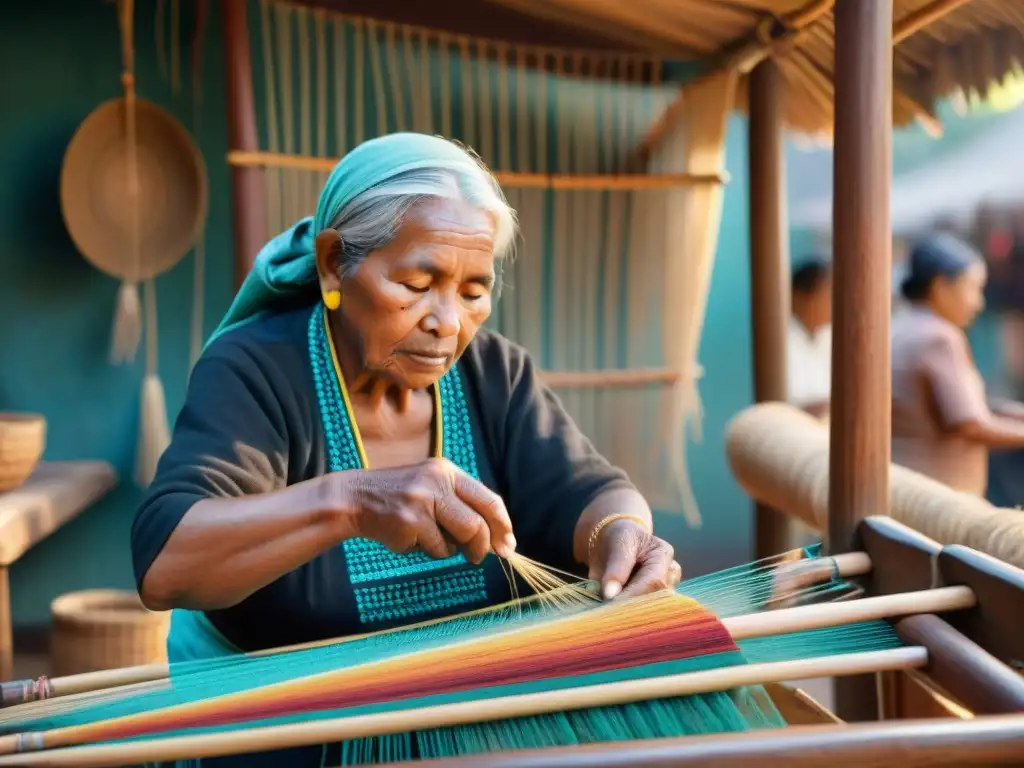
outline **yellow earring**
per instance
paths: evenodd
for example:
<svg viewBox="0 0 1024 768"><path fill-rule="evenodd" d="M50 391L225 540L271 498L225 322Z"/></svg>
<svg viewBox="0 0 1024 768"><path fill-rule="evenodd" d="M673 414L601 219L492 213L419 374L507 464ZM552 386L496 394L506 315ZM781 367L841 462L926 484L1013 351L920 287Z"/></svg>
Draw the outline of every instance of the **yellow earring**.
<svg viewBox="0 0 1024 768"><path fill-rule="evenodd" d="M323 293L323 302L327 309L333 311L337 310L340 306L342 298L342 293L338 290L328 290Z"/></svg>

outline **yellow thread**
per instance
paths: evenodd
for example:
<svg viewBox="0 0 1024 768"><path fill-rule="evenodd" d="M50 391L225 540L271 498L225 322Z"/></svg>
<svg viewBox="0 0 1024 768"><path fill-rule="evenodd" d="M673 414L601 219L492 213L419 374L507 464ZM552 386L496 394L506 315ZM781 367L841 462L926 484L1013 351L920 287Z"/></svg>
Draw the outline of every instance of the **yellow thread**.
<svg viewBox="0 0 1024 768"><path fill-rule="evenodd" d="M595 527L591 534L588 545L588 558L592 554L598 538L602 530L608 525L613 522L621 520L630 520L636 522L646 531L650 533L649 527L647 521L643 518L636 515L626 514L612 514L602 519Z"/></svg>
<svg viewBox="0 0 1024 768"><path fill-rule="evenodd" d="M370 468L366 452L354 414L330 328L326 310L324 316L325 332L337 381L346 411L362 467L366 470ZM434 442L436 458L443 456L443 416L439 388L436 384L433 388L436 412L435 438Z"/></svg>

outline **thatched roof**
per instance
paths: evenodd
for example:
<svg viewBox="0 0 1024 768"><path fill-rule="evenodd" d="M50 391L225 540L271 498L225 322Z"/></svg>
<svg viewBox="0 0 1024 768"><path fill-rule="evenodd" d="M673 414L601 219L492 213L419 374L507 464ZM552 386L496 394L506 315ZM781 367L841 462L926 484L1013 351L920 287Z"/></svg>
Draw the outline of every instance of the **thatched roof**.
<svg viewBox="0 0 1024 768"><path fill-rule="evenodd" d="M833 0L438 0L419 4L396 0L304 0L310 4L381 19L518 42L631 51L673 60L701 61L712 67L739 58L751 67L768 49L779 60L786 83L785 112L789 127L806 133L829 133L832 124L834 39ZM938 129L933 109L936 100L960 89L983 92L1024 60L1024 0L894 0L894 121L901 126L918 118ZM746 104L745 88L740 87L738 107Z"/></svg>

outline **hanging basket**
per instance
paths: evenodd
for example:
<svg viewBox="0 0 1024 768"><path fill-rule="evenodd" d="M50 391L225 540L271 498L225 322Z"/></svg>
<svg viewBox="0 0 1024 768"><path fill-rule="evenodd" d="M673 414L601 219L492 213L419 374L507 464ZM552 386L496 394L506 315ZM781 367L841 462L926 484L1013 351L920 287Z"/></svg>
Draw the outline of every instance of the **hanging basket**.
<svg viewBox="0 0 1024 768"><path fill-rule="evenodd" d="M144 607L136 593L117 590L91 590L66 594L52 602L53 633L51 650L54 676L60 676L153 663L167 663L166 644L170 614L151 612Z"/></svg>
<svg viewBox="0 0 1024 768"><path fill-rule="evenodd" d="M42 415L27 413L0 413L0 493L15 490L25 482L35 469L44 453L47 422Z"/></svg>
<svg viewBox="0 0 1024 768"><path fill-rule="evenodd" d="M97 268L116 279L137 283L159 276L177 264L191 250L201 231L207 209L208 195L206 171L201 155L188 131L168 112L143 98L135 101L139 191L138 204L139 242L138 263L134 263L132 235L135 212L127 202L128 168L128 141L126 135L126 100L116 98L97 107L78 128L65 153L61 175L61 208L70 236L84 257Z"/></svg>

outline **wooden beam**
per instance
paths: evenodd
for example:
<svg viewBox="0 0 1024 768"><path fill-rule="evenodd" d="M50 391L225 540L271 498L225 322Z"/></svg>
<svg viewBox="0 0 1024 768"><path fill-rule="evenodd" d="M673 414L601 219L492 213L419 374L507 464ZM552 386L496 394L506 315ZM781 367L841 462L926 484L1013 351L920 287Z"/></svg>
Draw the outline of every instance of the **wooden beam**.
<svg viewBox="0 0 1024 768"><path fill-rule="evenodd" d="M13 629L10 598L8 570L6 566L0 566L0 683L11 681L14 677L13 664Z"/></svg>
<svg viewBox="0 0 1024 768"><path fill-rule="evenodd" d="M893 38L893 46L898 45L906 39L970 1L971 0L934 0L930 3L918 9L900 20L894 29Z"/></svg>
<svg viewBox="0 0 1024 768"><path fill-rule="evenodd" d="M794 46L813 24L828 14L836 0L812 0L805 5L788 15L778 24L772 16L766 16L751 34L725 47L706 63L704 71L696 77L698 81L725 70L736 69L743 73L750 71L761 62L773 56L778 50ZM672 127L685 107L683 93L693 85L692 81L683 85L675 99L655 123L650 127L637 147L637 154L642 157L648 153Z"/></svg>
<svg viewBox="0 0 1024 768"><path fill-rule="evenodd" d="M787 331L790 309L789 251L783 137L782 77L776 62L769 59L759 64L751 74L749 89L749 133L751 300L751 319L755 401L760 402L787 401ZM768 506L755 504L755 557L760 560L791 548L789 518Z"/></svg>
<svg viewBox="0 0 1024 768"><path fill-rule="evenodd" d="M728 173L682 174L557 174L499 171L493 171L494 176L502 186L509 188L547 188L561 190L586 190L590 191L658 189L683 187L705 184L726 184L729 180ZM273 168L328 173L332 171L341 158L312 156L254 151L228 151L227 163L233 167Z"/></svg>
<svg viewBox="0 0 1024 768"><path fill-rule="evenodd" d="M237 151L258 151L259 147L252 77L250 42L246 14L246 0L224 0L220 5L225 56L229 149ZM233 166L231 170L232 190L232 216L234 243L234 272L236 288L240 286L249 271L256 256L269 238L264 177L264 170L259 167Z"/></svg>
<svg viewBox="0 0 1024 768"><path fill-rule="evenodd" d="M867 516L887 513L889 506L891 367L890 356L891 262L892 34L893 0L838 0L835 11L835 121L833 219L834 296L828 542L831 555L855 550L857 526ZM875 686L861 677L837 682L837 714L846 721L876 718L878 709Z"/></svg>

